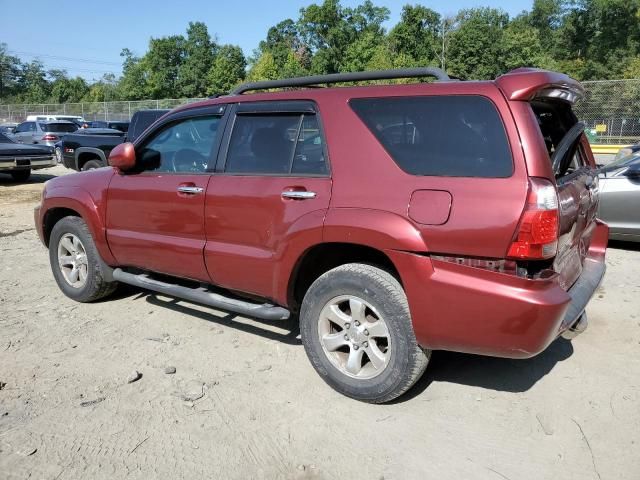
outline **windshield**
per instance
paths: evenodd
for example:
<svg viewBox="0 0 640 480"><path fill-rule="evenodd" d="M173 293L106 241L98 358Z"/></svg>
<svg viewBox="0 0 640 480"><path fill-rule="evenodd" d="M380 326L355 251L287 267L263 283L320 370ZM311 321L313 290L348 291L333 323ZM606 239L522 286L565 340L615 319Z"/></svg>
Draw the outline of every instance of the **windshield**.
<svg viewBox="0 0 640 480"><path fill-rule="evenodd" d="M77 126L75 124L68 122L63 123L40 123L39 125L42 131L46 132L59 133L68 133L73 132L77 130Z"/></svg>

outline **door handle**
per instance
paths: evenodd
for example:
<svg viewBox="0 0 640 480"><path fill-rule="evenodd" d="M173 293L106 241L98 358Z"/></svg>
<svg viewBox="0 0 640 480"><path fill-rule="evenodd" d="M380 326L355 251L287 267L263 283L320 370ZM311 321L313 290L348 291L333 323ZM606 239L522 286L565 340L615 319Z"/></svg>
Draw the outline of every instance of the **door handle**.
<svg viewBox="0 0 640 480"><path fill-rule="evenodd" d="M203 193L204 189L203 187L192 186L188 186L182 185L183 186L178 186L177 191L180 193L195 195L195 194L199 194Z"/></svg>
<svg viewBox="0 0 640 480"><path fill-rule="evenodd" d="M303 200L306 199L312 199L317 196L316 192L308 191L297 191L283 191L281 195L282 198Z"/></svg>

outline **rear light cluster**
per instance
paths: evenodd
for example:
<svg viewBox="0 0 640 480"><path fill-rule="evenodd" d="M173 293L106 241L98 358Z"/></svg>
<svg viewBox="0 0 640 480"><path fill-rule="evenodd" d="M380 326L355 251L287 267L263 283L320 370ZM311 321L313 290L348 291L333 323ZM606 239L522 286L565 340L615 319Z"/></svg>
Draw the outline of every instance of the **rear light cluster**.
<svg viewBox="0 0 640 480"><path fill-rule="evenodd" d="M517 230L515 237L510 246L507 256L509 258L527 260L541 260L548 259L556 255L558 244L559 222L558 197L556 188L549 180L537 178L530 178L528 199Z"/></svg>
<svg viewBox="0 0 640 480"><path fill-rule="evenodd" d="M51 134L47 134L42 137L42 141L55 141L59 140L58 136Z"/></svg>

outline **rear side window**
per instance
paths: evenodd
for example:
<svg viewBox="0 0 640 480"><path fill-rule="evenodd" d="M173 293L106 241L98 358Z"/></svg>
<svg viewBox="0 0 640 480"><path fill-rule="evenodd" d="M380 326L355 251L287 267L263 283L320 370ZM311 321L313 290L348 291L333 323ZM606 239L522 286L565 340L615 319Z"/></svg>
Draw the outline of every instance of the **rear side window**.
<svg viewBox="0 0 640 480"><path fill-rule="evenodd" d="M226 159L225 172L240 174L295 175L322 175L327 173L324 151L324 144L316 115L310 114L243 114L236 117Z"/></svg>
<svg viewBox="0 0 640 480"><path fill-rule="evenodd" d="M39 125L41 130L45 132L60 133L68 133L76 131L78 129L76 125L72 123L40 123Z"/></svg>
<svg viewBox="0 0 640 480"><path fill-rule="evenodd" d="M512 157L503 124L495 107L489 99L479 96L425 96L419 97L393 97L369 99L353 99L350 103L351 107L383 146L401 169L410 174L421 176L440 176L502 178L511 176L513 169Z"/></svg>

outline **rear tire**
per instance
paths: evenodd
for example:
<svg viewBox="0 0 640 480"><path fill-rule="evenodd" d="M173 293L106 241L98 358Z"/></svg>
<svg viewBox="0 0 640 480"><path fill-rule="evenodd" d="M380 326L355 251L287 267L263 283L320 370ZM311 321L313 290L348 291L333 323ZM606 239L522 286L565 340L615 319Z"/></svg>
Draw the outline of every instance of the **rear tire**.
<svg viewBox="0 0 640 480"><path fill-rule="evenodd" d="M104 166L100 160L89 160L83 165L82 170L82 171L86 171L94 169L103 167Z"/></svg>
<svg viewBox="0 0 640 480"><path fill-rule="evenodd" d="M53 275L59 287L65 295L72 299L83 303L95 301L108 296L117 288L117 282L105 280L107 273L107 267L100 257L90 232L84 220L80 217L68 216L57 222L53 228L49 242L49 256Z"/></svg>
<svg viewBox="0 0 640 480"><path fill-rule="evenodd" d="M305 295L300 314L300 329L305 350L313 366L327 384L339 392L357 400L373 403L382 403L390 401L406 392L421 376L425 370L430 356L430 351L422 349L417 343L413 329L406 296L399 282L387 272L374 266L354 263L340 266L323 274L311 286Z"/></svg>
<svg viewBox="0 0 640 480"><path fill-rule="evenodd" d="M30 168L25 170L18 170L10 172L11 177L12 176L13 180L19 182L24 182L26 181L30 178L31 172Z"/></svg>

